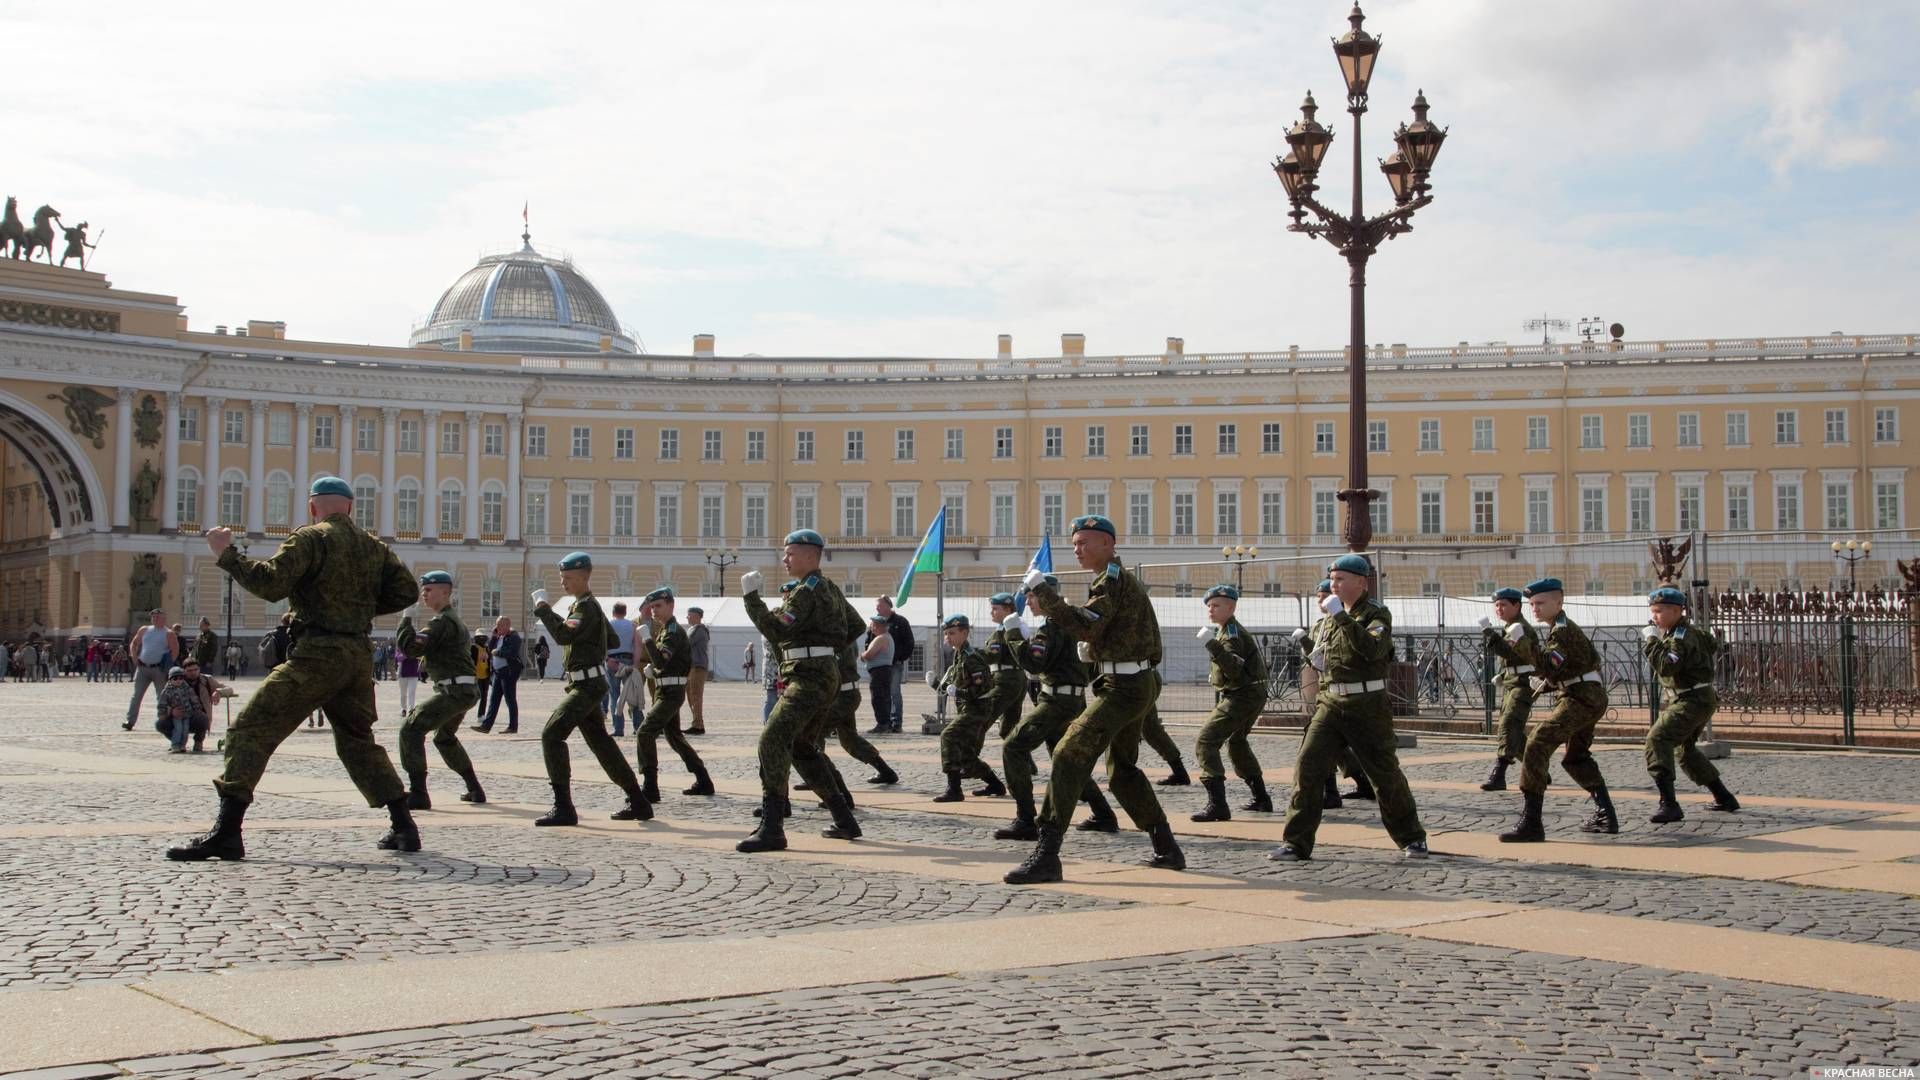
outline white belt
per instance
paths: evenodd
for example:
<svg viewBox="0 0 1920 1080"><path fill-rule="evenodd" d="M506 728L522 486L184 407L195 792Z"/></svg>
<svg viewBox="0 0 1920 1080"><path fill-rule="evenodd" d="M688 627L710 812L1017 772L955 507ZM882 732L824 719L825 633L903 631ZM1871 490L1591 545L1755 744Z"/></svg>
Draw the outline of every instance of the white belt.
<svg viewBox="0 0 1920 1080"><path fill-rule="evenodd" d="M860 683L856 681L843 682L839 687L839 691L843 692L851 690L858 690Z"/></svg>
<svg viewBox="0 0 1920 1080"><path fill-rule="evenodd" d="M657 677L654 681L657 686L670 686L687 685L689 681L688 677Z"/></svg>
<svg viewBox="0 0 1920 1080"><path fill-rule="evenodd" d="M788 659L801 659L837 656L840 650L825 646L803 647L792 649L782 650L782 657Z"/></svg>
<svg viewBox="0 0 1920 1080"><path fill-rule="evenodd" d="M1510 667L1505 670L1514 674L1523 674L1535 672L1535 665L1519 665Z"/></svg>
<svg viewBox="0 0 1920 1080"><path fill-rule="evenodd" d="M605 666L595 666L585 669L564 671L563 675L564 681L569 684L593 678L605 676L606 672Z"/></svg>
<svg viewBox="0 0 1920 1080"><path fill-rule="evenodd" d="M1696 690L1705 689L1712 689L1713 683L1705 683L1703 684L1695 684L1691 686L1681 687L1676 686L1673 691L1676 695L1689 693Z"/></svg>
<svg viewBox="0 0 1920 1080"><path fill-rule="evenodd" d="M990 671L996 672L1012 668L1014 666L1010 664L990 664L988 666Z"/></svg>
<svg viewBox="0 0 1920 1080"><path fill-rule="evenodd" d="M1362 682L1333 682L1328 685L1328 690L1337 695L1350 695L1384 690L1386 686L1385 680L1369 680Z"/></svg>
<svg viewBox="0 0 1920 1080"><path fill-rule="evenodd" d="M1576 679L1571 681L1578 682L1604 683L1603 676L1597 671L1589 671Z"/></svg>
<svg viewBox="0 0 1920 1080"><path fill-rule="evenodd" d="M477 685L477 678L473 676L457 676L446 679L435 681L433 685L438 689L450 685Z"/></svg>
<svg viewBox="0 0 1920 1080"><path fill-rule="evenodd" d="M1041 692L1046 695L1061 697L1079 698L1084 696L1085 688L1079 685L1063 685L1059 686L1043 685Z"/></svg>
<svg viewBox="0 0 1920 1080"><path fill-rule="evenodd" d="M1128 675L1151 670L1152 666L1149 662L1141 661L1131 661L1127 662L1098 662L1097 667L1099 672L1103 674Z"/></svg>

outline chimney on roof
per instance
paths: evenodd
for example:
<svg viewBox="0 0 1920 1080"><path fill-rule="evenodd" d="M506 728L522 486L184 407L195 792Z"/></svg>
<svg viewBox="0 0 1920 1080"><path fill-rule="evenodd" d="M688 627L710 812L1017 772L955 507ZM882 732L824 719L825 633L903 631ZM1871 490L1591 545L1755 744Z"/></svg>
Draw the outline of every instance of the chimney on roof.
<svg viewBox="0 0 1920 1080"><path fill-rule="evenodd" d="M1083 357L1085 353L1085 341L1084 334L1078 333L1063 333L1061 337L1061 356L1066 357Z"/></svg>
<svg viewBox="0 0 1920 1080"><path fill-rule="evenodd" d="M698 333L694 336L693 347L693 355L697 357L710 358L715 355L715 336L710 333Z"/></svg>
<svg viewBox="0 0 1920 1080"><path fill-rule="evenodd" d="M1184 338L1170 336L1166 340L1165 356L1169 359L1184 357Z"/></svg>
<svg viewBox="0 0 1920 1080"><path fill-rule="evenodd" d="M266 338L274 340L285 340L286 334L286 326L285 321L249 320L246 332L248 336L256 338Z"/></svg>
<svg viewBox="0 0 1920 1080"><path fill-rule="evenodd" d="M459 332L458 341L458 351L471 351L473 347L473 333L471 329L463 329Z"/></svg>
<svg viewBox="0 0 1920 1080"><path fill-rule="evenodd" d="M215 335L224 336L228 334L228 327L223 324L216 324L214 331Z"/></svg>
<svg viewBox="0 0 1920 1080"><path fill-rule="evenodd" d="M1012 335L1003 333L998 335L998 350L997 355L1000 360L1012 360Z"/></svg>

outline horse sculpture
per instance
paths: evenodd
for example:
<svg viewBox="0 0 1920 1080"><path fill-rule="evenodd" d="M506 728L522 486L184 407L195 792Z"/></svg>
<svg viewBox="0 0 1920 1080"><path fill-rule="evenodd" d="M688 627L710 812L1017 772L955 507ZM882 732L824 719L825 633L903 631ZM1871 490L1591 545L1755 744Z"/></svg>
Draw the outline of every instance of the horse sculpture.
<svg viewBox="0 0 1920 1080"><path fill-rule="evenodd" d="M0 255L17 259L25 241L26 231L24 224L18 213L18 201L16 197L8 196L5 201L4 216L0 218Z"/></svg>
<svg viewBox="0 0 1920 1080"><path fill-rule="evenodd" d="M52 249L55 232L53 221L60 219L60 213L49 205L43 205L35 211L33 227L25 232L24 243L15 243L15 257L31 261L34 251L40 249L45 251L48 265L53 265Z"/></svg>

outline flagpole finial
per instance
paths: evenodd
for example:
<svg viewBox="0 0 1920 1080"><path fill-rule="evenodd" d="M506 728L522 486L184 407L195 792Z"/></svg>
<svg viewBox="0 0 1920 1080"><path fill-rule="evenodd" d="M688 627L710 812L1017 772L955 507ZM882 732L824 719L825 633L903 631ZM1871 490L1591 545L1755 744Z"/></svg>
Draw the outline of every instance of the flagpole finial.
<svg viewBox="0 0 1920 1080"><path fill-rule="evenodd" d="M530 236L530 224L529 215L530 203L523 203L523 228L522 237L524 250L531 251Z"/></svg>

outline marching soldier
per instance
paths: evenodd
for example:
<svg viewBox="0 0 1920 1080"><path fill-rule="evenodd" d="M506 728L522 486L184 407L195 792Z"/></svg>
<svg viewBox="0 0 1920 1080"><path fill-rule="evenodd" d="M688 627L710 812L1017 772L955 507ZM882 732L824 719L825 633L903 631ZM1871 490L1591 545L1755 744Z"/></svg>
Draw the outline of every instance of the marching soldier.
<svg viewBox="0 0 1920 1080"><path fill-rule="evenodd" d="M994 628L987 638L984 651L991 675L992 689L989 724L997 720L999 737L1004 741L1020 718L1022 702L1026 693L1026 680L1014 654L1014 644L1018 639L1018 630L1010 633L1005 624L1012 618L1017 628L1018 620L1014 594L1000 591L989 598L990 613ZM986 791L976 791L975 795L985 795Z"/></svg>
<svg viewBox="0 0 1920 1080"><path fill-rule="evenodd" d="M224 768L214 785L221 799L216 825L204 836L166 851L174 861L239 860L244 858L243 817L274 750L316 709L323 709L332 723L337 755L369 806L386 806L392 825L376 846L388 850L419 851L421 840L408 808L405 788L371 729L377 720L373 694L371 618L403 610L419 598L418 585L391 549L352 521L353 488L339 477L323 476L312 481L308 510L313 523L295 530L267 561L253 561L232 546L231 530L218 526L205 535L218 564L240 587L269 602L289 600L293 642L286 660L271 671L231 726L224 741Z"/></svg>
<svg viewBox="0 0 1920 1080"><path fill-rule="evenodd" d="M1558 578L1545 578L1529 584L1523 592L1542 631L1537 674L1532 681L1534 691L1555 690L1560 697L1547 717L1530 732L1523 751L1520 785L1524 800L1523 818L1513 829L1498 835L1502 842L1544 842L1542 812L1545 792L1550 782L1550 757L1557 746L1566 745L1561 766L1591 795L1597 809L1580 827L1583 832L1617 834L1618 820L1600 768L1591 751L1595 727L1607 709L1608 693L1599 668L1599 658L1587 635L1563 613L1563 586Z"/></svg>
<svg viewBox="0 0 1920 1080"><path fill-rule="evenodd" d="M1352 751L1366 776L1373 778L1382 822L1407 859L1427 858L1426 834L1397 757L1397 743L1385 684L1393 655L1390 611L1370 596L1368 586L1372 568L1364 556L1348 553L1329 566L1331 593L1320 605L1327 616L1318 639L1325 658L1324 676L1298 759L1292 797L1281 846L1269 856L1279 862L1310 860L1322 812L1321 789L1344 749Z"/></svg>
<svg viewBox="0 0 1920 1080"><path fill-rule="evenodd" d="M1308 719L1312 717L1325 662L1322 635L1328 624L1328 617L1323 613L1310 629L1297 629L1293 635L1295 642L1308 654L1301 674L1302 702ZM1340 754L1340 766L1338 772L1329 772L1323 786L1322 809L1341 809L1345 804L1337 780L1342 773L1356 784L1347 797L1370 800L1375 797L1373 789L1352 748L1348 747ZM1333 591L1331 579L1323 579L1316 588L1316 607L1322 607ZM1303 744L1306 729L1303 724Z"/></svg>
<svg viewBox="0 0 1920 1080"><path fill-rule="evenodd" d="M787 811L788 769L796 769L826 804L834 823L821 834L834 839L857 839L862 831L845 800L840 796L832 768L811 738L812 727L830 707L840 684L838 657L841 650L864 633L864 625L837 586L818 572L826 540L817 532L806 528L786 535L781 561L795 581L777 609L769 610L760 595L765 579L756 569L741 577L744 606L759 632L780 652L780 676L785 686L763 729L758 746L763 795L759 826L735 848L746 853L786 849L783 817Z"/></svg>
<svg viewBox="0 0 1920 1080"><path fill-rule="evenodd" d="M1216 705L1200 731L1195 748L1201 780L1209 798L1205 808L1191 817L1196 822L1231 820L1226 794L1221 748L1226 746L1235 773L1249 788L1253 799L1242 809L1270 813L1273 807L1260 764L1247 739L1268 698L1267 670L1258 645L1236 617L1239 590L1223 583L1208 590L1204 598L1210 620L1197 634L1210 655L1209 681L1216 691Z"/></svg>
<svg viewBox="0 0 1920 1080"><path fill-rule="evenodd" d="M1156 703L1147 713L1142 726L1142 741L1168 764L1170 770L1169 775L1157 781L1159 786L1190 786L1191 780L1177 745L1168 732L1158 711Z"/></svg>
<svg viewBox="0 0 1920 1080"><path fill-rule="evenodd" d="M1485 648L1502 661L1494 680L1501 693L1501 706L1497 729L1501 745L1493 770L1480 786L1484 792L1506 791L1506 772L1510 764L1522 758L1527 738L1526 725L1534 699L1531 677L1535 674L1539 655L1539 639L1535 630L1522 614L1522 592L1508 586L1493 593L1492 604L1495 615L1503 624L1497 627L1485 616L1480 620Z"/></svg>
<svg viewBox="0 0 1920 1080"><path fill-rule="evenodd" d="M937 693L954 697L955 711L940 735L941 767L947 779L947 790L934 798L934 802L958 802L966 798L961 786L962 778L981 778L987 783L976 795L1003 795L1006 790L980 756L997 702L995 673L985 651L975 649L969 644L970 622L964 613L948 616L941 626L943 641L954 653L946 670L936 677L929 672L929 683Z"/></svg>
<svg viewBox="0 0 1920 1080"><path fill-rule="evenodd" d="M688 633L675 618L675 596L671 587L663 585L644 596L641 608L642 619L655 628L651 637L640 640L640 650L650 666L649 674L654 690L653 702L642 724L636 729L637 759L641 768L642 792L649 801L658 803L661 797L658 785L658 738L663 735L695 780L682 794L692 796L711 796L716 792L704 763L680 729L680 711L685 701L692 665L692 651Z"/></svg>
<svg viewBox="0 0 1920 1080"><path fill-rule="evenodd" d="M457 737L463 717L478 701L478 687L466 629L450 604L454 580L446 570L433 570L419 576L421 604L434 614L423 633L415 630L411 612L401 621L394 642L400 653L422 660L435 692L407 715L400 729L399 748L402 768L409 780L409 808L417 810L431 809L426 780L425 738L430 734L445 764L465 781L467 789L460 799L474 804L487 801L469 756Z"/></svg>
<svg viewBox="0 0 1920 1080"><path fill-rule="evenodd" d="M626 804L610 816L612 820L651 820L653 810L615 738L607 730L602 706L607 696L607 652L619 642L591 589L592 559L586 552L574 551L559 561L563 590L576 601L565 621L552 611L545 588L533 591L534 614L562 650L563 697L543 728L541 738L544 760L555 798L550 812L533 823L537 826L577 826L578 815L570 794L571 766L566 739L577 729L610 780L625 792Z"/></svg>
<svg viewBox="0 0 1920 1080"><path fill-rule="evenodd" d="M1662 687L1662 710L1650 729L1645 746L1647 768L1659 791L1660 803L1651 823L1665 823L1682 820L1684 815L1675 795L1674 756L1679 751L1681 768L1690 780L1714 794L1711 810L1730 812L1740 810L1739 802L1722 781L1716 768L1695 746L1717 707L1714 679L1715 642L1711 636L1695 628L1685 614L1686 597L1678 588L1662 587L1649 596L1651 623L1642 630L1645 651Z"/></svg>
<svg viewBox="0 0 1920 1080"><path fill-rule="evenodd" d="M1043 622L1026 635L1016 612L1003 619L1002 628L1016 637L1013 651L1016 662L1041 685L1038 698L1002 745L1006 784L1017 807L1013 823L994 832L995 839L1034 841L1039 838L1033 794L1034 750L1044 742L1051 755L1071 721L1082 711L1089 676L1087 666L1077 658L1074 642L1050 622ZM1086 831L1118 832L1117 818L1096 784L1089 780L1081 793L1093 814L1076 827ZM1048 573L1043 580L1057 589L1059 579Z"/></svg>
<svg viewBox="0 0 1920 1080"><path fill-rule="evenodd" d="M1069 726L1055 748L1036 849L1003 879L1010 884L1044 883L1062 879L1059 854L1065 830L1101 752L1108 751L1109 788L1136 825L1150 835L1154 852L1147 865L1174 870L1185 870L1185 860L1150 783L1136 762L1145 716L1159 694L1160 680L1152 665L1160 656L1160 631L1152 605L1141 582L1126 573L1115 552L1116 529L1105 516L1086 515L1072 522L1073 553L1079 566L1097 573L1085 606L1070 605L1038 569L1029 571L1023 582L1038 609L1065 635L1077 638L1080 658L1094 666L1092 702Z"/></svg>
<svg viewBox="0 0 1920 1080"><path fill-rule="evenodd" d="M854 759L874 769L876 773L866 782L877 785L890 785L898 782L898 775L888 765L872 743L859 733L858 712L861 700L858 644L850 643L839 654L839 692L830 711L830 722L821 732L822 745L827 734L835 735L843 751ZM853 610L852 619L859 619L858 611ZM846 795L850 804L852 799L849 791Z"/></svg>

